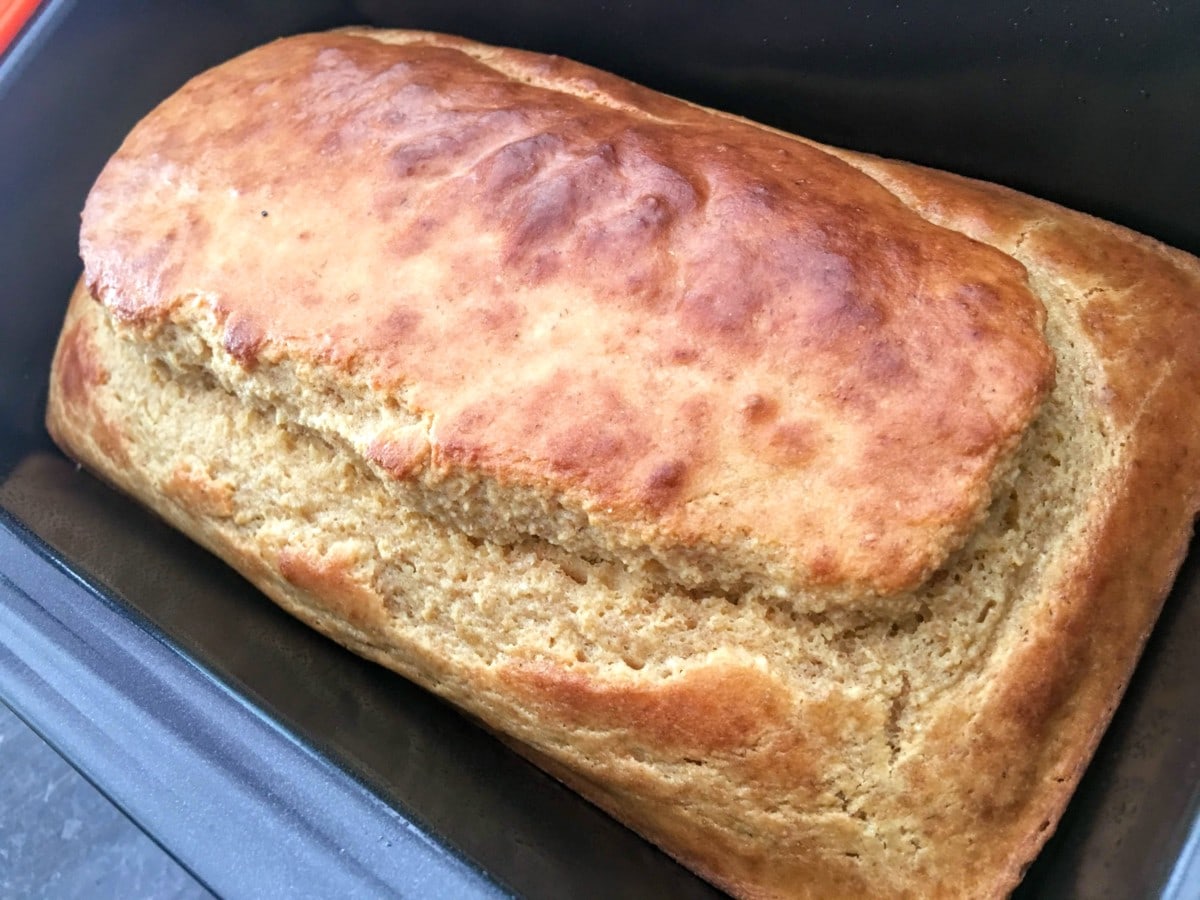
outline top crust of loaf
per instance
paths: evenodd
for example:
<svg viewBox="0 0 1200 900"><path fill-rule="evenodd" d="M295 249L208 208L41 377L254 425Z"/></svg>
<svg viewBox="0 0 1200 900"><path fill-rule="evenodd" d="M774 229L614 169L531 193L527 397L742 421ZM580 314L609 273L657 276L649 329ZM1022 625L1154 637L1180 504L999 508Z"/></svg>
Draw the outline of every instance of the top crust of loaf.
<svg viewBox="0 0 1200 900"><path fill-rule="evenodd" d="M103 172L86 205L81 242L88 286L115 316L150 332L170 325L200 339L177 363L210 368L230 387L285 405L291 381L317 390L346 415L332 427L378 470L431 494L452 490L503 506L514 533L482 536L515 542L530 533L589 557L658 568L683 587L783 595L813 606L909 591L941 566L983 516L1006 464L1053 382L1053 360L1042 335L1045 313L1014 258L917 216L870 177L820 148L638 88L579 64L421 33L341 34L285 38L194 79L138 125ZM296 417L335 416L330 410L305 408ZM488 530L486 515L463 525Z"/></svg>

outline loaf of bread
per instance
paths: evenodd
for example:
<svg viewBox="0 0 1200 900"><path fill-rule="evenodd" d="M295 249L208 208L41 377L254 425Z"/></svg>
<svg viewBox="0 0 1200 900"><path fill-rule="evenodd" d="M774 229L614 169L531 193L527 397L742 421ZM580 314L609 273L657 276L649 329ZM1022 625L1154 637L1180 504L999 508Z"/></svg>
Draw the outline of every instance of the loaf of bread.
<svg viewBox="0 0 1200 900"><path fill-rule="evenodd" d="M1200 492L1200 263L1144 237L1002 188L831 148L661 95L574 62L426 33L350 30L278 40L197 77L140 122L101 174L82 213L83 277L70 306L54 364L47 424L62 449L224 558L280 605L343 644L437 692L502 734L530 758L720 887L743 897L956 897L1006 895L1051 832L1116 705L1187 546Z"/></svg>

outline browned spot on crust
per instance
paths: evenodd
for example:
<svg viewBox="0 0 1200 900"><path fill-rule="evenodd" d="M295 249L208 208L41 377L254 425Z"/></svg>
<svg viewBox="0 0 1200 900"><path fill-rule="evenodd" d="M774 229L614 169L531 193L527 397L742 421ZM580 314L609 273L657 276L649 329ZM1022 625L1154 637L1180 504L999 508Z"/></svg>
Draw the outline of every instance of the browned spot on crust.
<svg viewBox="0 0 1200 900"><path fill-rule="evenodd" d="M491 427L497 416L497 410L492 404L470 406L451 418L436 424L431 433L431 459L437 468L446 468L458 465L477 465L487 460L491 449L478 439L478 435Z"/></svg>
<svg viewBox="0 0 1200 900"><path fill-rule="evenodd" d="M91 433L98 449L105 455L120 465L128 466L130 462L128 451L126 446L128 439L126 434L107 418L93 408Z"/></svg>
<svg viewBox="0 0 1200 900"><path fill-rule="evenodd" d="M800 466L810 463L816 455L819 448L818 439L820 433L812 424L794 421L776 425L772 430L767 445L770 457L777 463L792 466Z"/></svg>
<svg viewBox="0 0 1200 900"><path fill-rule="evenodd" d="M99 360L90 328L82 321L75 321L61 337L55 363L55 372L66 414L87 424L85 428L97 450L120 465L128 465L129 458L126 446L126 435L100 410L94 393L109 382L109 374Z"/></svg>
<svg viewBox="0 0 1200 900"><path fill-rule="evenodd" d="M822 342L831 343L847 333L870 331L876 333L884 320L882 310L869 297L854 289L847 276L834 267L821 271L820 283L826 290L814 291L805 312L813 332ZM834 272L839 273L835 282Z"/></svg>
<svg viewBox="0 0 1200 900"><path fill-rule="evenodd" d="M841 573L836 552L829 545L820 545L815 549L809 562L809 566L814 582L818 584L836 583Z"/></svg>
<svg viewBox="0 0 1200 900"><path fill-rule="evenodd" d="M765 297L753 284L732 283L724 286L723 290L708 292L692 292L685 295L681 305L681 314L684 322L691 328L703 334L712 333L728 338L737 337L749 340L748 333L756 316L764 305Z"/></svg>
<svg viewBox="0 0 1200 900"><path fill-rule="evenodd" d="M822 431L816 423L798 419L778 422L779 403L775 400L756 393L745 396L737 407L740 417L741 434L744 441L758 456L776 466L794 468L810 465L822 449Z"/></svg>
<svg viewBox="0 0 1200 900"><path fill-rule="evenodd" d="M432 137L399 146L390 154L391 164L396 175L402 178L408 178L421 174L429 174L429 170L440 163L444 167L444 161L461 145L461 140L450 134L439 134Z"/></svg>
<svg viewBox="0 0 1200 900"><path fill-rule="evenodd" d="M599 482L607 472L625 460L639 458L644 442L635 433L621 427L622 422L606 422L601 422L573 425L562 428L550 436L547 442L550 464L555 471L574 473L593 482Z"/></svg>
<svg viewBox="0 0 1200 900"><path fill-rule="evenodd" d="M778 728L789 710L788 694L771 676L749 667L729 664L713 664L655 683L607 679L540 660L511 664L501 672L502 679L562 722L589 728L609 728L624 731L640 743L674 752L704 754L725 752L754 745L765 731Z"/></svg>
<svg viewBox="0 0 1200 900"><path fill-rule="evenodd" d="M91 341L90 333L81 322L77 322L61 337L57 368L63 399L68 403L77 406L84 404L88 401L91 389L107 382L109 375L96 358L96 353Z"/></svg>
<svg viewBox="0 0 1200 900"><path fill-rule="evenodd" d="M889 339L876 339L866 343L862 359L864 370L873 383L886 386L893 391L900 385L914 382L914 374L912 365L899 342Z"/></svg>
<svg viewBox="0 0 1200 900"><path fill-rule="evenodd" d="M678 365L687 365L695 362L700 359L701 353L696 347L689 345L675 345L668 350L666 354L666 361L671 364Z"/></svg>
<svg viewBox="0 0 1200 900"><path fill-rule="evenodd" d="M539 447L554 471L573 474L605 492L624 479L626 472L645 456L651 442L644 430L637 411L615 387L604 387L585 393L577 393L577 388L568 381L566 393L552 383L545 385L535 401L551 419L547 420L548 429L540 435ZM572 408L583 417L562 415Z"/></svg>
<svg viewBox="0 0 1200 900"><path fill-rule="evenodd" d="M316 557L302 551L285 548L279 552L278 563L279 572L290 584L307 593L329 612L343 618L356 628L364 629L377 628L386 622L383 600L356 580L353 575L354 568L353 561L349 555L335 553L322 557Z"/></svg>
<svg viewBox="0 0 1200 900"><path fill-rule="evenodd" d="M511 195L504 225L508 238L507 261L515 262L527 257L562 237L575 222L583 209L588 206L602 176L596 172L588 172L582 165L577 164L582 171L549 175Z"/></svg>
<svg viewBox="0 0 1200 900"><path fill-rule="evenodd" d="M486 335L491 335L503 342L516 338L525 318L525 312L522 306L515 302L501 299L490 303L474 306L467 310L465 326L477 330Z"/></svg>
<svg viewBox="0 0 1200 900"><path fill-rule="evenodd" d="M685 487L688 471L688 465L680 460L672 460L655 465L645 483L644 498L651 507L662 507L673 501Z"/></svg>
<svg viewBox="0 0 1200 900"><path fill-rule="evenodd" d="M404 306L397 306L391 310L379 327L378 340L385 345L403 342L409 339L420 325L422 318L420 311Z"/></svg>
<svg viewBox="0 0 1200 900"><path fill-rule="evenodd" d="M777 401L756 393L745 396L742 401L739 410L746 423L753 425L764 423L774 418L778 409Z"/></svg>
<svg viewBox="0 0 1200 900"><path fill-rule="evenodd" d="M243 314L234 313L227 319L223 339L224 348L244 369L251 370L257 365L257 355L265 339L264 332L255 320Z"/></svg>
<svg viewBox="0 0 1200 900"><path fill-rule="evenodd" d="M544 166L546 159L563 147L563 139L555 135L542 133L508 143L483 160L476 168L475 178L480 182L483 194L490 198L506 196L510 190L532 177L540 167Z"/></svg>
<svg viewBox="0 0 1200 900"><path fill-rule="evenodd" d="M221 519L230 517L234 511L234 487L229 481L212 477L197 464L185 460L177 465L162 487L163 492L189 511Z"/></svg>
<svg viewBox="0 0 1200 900"><path fill-rule="evenodd" d="M405 432L376 437L369 445L365 454L367 459L381 467L396 479L401 480L409 478L421 469L430 456L430 445L425 433L415 428Z"/></svg>
<svg viewBox="0 0 1200 900"><path fill-rule="evenodd" d="M398 229L388 240L386 246L389 252L402 259L417 256L428 250L436 239L437 228L441 224L433 216L422 216L403 229ZM396 212L407 203L405 198L389 199L378 204L385 218Z"/></svg>

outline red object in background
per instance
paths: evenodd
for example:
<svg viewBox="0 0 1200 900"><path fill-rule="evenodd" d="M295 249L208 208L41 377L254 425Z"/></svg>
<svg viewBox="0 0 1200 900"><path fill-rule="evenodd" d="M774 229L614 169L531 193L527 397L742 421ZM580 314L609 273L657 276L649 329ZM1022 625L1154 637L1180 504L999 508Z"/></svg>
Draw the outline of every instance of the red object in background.
<svg viewBox="0 0 1200 900"><path fill-rule="evenodd" d="M39 4L41 0L11 0L4 2L0 1L0 53L4 52Z"/></svg>

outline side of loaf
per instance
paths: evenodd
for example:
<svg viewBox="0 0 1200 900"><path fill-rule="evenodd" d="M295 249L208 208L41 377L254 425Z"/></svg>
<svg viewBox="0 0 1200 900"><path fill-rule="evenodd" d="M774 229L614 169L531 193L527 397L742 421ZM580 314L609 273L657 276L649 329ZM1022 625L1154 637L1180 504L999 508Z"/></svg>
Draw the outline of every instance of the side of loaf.
<svg viewBox="0 0 1200 900"><path fill-rule="evenodd" d="M71 300L52 373L47 425L62 449L228 561L282 607L352 649L439 693L504 735L523 753L711 881L742 897L1004 896L1051 832L1117 703L1186 549L1200 497L1200 262L1146 238L1004 189L815 144L658 95L578 64L426 33L353 31L283 40L203 75L140 124L99 180L83 216L84 277Z"/></svg>

